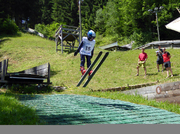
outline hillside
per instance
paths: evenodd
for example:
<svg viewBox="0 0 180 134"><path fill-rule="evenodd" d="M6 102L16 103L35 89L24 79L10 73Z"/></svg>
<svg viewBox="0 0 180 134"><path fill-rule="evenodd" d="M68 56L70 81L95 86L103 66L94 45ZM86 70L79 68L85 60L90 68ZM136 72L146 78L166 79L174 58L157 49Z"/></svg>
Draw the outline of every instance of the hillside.
<svg viewBox="0 0 180 134"><path fill-rule="evenodd" d="M65 86L72 90L65 91L67 92L76 89L88 90L91 89L95 90L116 87L127 86L127 84L131 85L147 83L159 81L161 83L176 81L179 81L180 77L179 75L180 73L179 69L180 63L180 54L178 49L167 49L170 53L172 57L171 60L174 77L166 79L166 71L158 73L156 67L156 55L155 50L144 50L148 54L147 67L147 78L144 77L144 70L140 67L140 76L136 77L136 67L138 59L138 56L141 50L119 51L115 52L111 51L108 57L97 73L95 75L86 88L76 87L78 82L81 77L81 74L79 70L80 58L79 53L75 58L73 53L66 50L62 55L59 50L56 54L55 47L55 42L40 38L40 37L22 33L20 37L1 37L0 48L0 60L4 59L9 58L8 72L12 72L19 71L43 64L49 62L51 66L51 81L53 86ZM99 51L103 51L100 49L95 47L95 53L92 61L94 60Z"/></svg>

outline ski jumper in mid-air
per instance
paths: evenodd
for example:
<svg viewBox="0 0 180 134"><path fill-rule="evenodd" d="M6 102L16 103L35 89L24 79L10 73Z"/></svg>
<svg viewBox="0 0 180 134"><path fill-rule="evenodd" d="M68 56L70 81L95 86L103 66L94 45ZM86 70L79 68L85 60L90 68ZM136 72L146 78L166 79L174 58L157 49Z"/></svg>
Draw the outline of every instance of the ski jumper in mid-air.
<svg viewBox="0 0 180 134"><path fill-rule="evenodd" d="M96 36L95 32L92 30L90 30L89 32L88 30L87 37L83 37L81 42L77 50L75 51L74 56L76 56L79 52L80 54L81 61L80 66L80 70L83 76L86 71L84 67L85 61L85 57L87 61L87 67L88 69L91 64L91 59L93 56L94 48L95 44L95 40L94 40ZM92 72L92 69L89 73L90 76L93 71Z"/></svg>

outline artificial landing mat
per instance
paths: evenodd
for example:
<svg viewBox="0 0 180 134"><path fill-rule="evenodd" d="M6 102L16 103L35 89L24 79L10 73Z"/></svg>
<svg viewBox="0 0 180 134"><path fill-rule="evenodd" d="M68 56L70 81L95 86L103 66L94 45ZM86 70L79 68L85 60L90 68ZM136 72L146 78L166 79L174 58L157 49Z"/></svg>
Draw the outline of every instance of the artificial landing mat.
<svg viewBox="0 0 180 134"><path fill-rule="evenodd" d="M82 95L32 95L34 96L28 95L20 95L19 98L20 102L28 106L35 108L41 120L47 122L47 125L74 125L97 124L180 124L180 115L175 113L145 105L140 105L128 102L117 100L108 99L88 96Z"/></svg>

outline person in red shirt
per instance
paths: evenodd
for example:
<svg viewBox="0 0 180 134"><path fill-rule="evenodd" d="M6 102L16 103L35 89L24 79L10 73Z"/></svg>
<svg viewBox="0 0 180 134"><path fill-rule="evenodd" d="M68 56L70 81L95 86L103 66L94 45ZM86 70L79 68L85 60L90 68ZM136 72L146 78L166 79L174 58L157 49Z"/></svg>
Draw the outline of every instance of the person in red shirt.
<svg viewBox="0 0 180 134"><path fill-rule="evenodd" d="M163 48L163 52L162 57L163 55L164 66L167 72L167 77L166 78L170 77L169 76L169 69L171 73L171 77L173 77L173 73L171 68L171 64L170 60L171 56L169 52L167 52L165 48Z"/></svg>
<svg viewBox="0 0 180 134"><path fill-rule="evenodd" d="M146 75L146 71L147 73L146 68L146 63L145 65L147 58L148 58L147 53L144 52L144 48L142 48L142 53L139 54L138 60L137 71L137 75L135 76L139 76L139 67L143 66L141 67L143 67L145 72L145 77Z"/></svg>

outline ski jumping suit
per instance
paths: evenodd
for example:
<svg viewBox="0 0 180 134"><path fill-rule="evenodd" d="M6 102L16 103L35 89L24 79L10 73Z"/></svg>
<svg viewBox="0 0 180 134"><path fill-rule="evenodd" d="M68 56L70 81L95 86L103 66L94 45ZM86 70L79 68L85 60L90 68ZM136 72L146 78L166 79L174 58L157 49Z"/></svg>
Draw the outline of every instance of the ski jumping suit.
<svg viewBox="0 0 180 134"><path fill-rule="evenodd" d="M95 40L89 41L87 37L83 37L82 40L82 41L79 46L76 52L77 54L79 51L81 59L80 67L84 67L85 61L85 56L87 60L87 67L88 69L91 64L91 59L93 56L94 48L95 44Z"/></svg>

